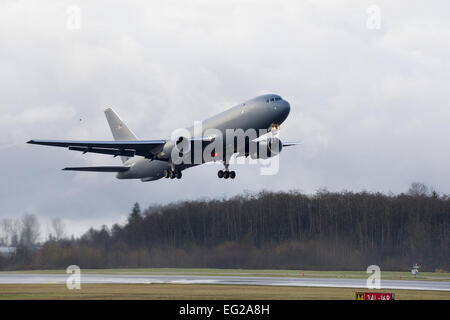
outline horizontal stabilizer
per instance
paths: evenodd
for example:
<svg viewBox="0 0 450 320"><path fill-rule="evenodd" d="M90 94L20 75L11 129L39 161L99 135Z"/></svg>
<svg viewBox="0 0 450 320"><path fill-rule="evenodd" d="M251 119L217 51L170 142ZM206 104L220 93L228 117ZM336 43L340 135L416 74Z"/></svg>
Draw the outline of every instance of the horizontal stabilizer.
<svg viewBox="0 0 450 320"><path fill-rule="evenodd" d="M96 166L92 167L67 167L61 170L79 171L83 171L100 172L123 172L129 170L130 167L124 166Z"/></svg>

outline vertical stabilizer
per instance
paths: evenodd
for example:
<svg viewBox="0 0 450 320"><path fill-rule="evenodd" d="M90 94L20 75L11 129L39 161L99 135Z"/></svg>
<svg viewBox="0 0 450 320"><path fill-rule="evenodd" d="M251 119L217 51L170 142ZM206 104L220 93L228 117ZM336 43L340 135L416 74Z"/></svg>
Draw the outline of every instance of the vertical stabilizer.
<svg viewBox="0 0 450 320"><path fill-rule="evenodd" d="M105 114L111 130L113 136L116 141L131 141L138 140L136 136L127 126L120 118L116 112L111 108L105 109ZM123 163L130 158L121 156Z"/></svg>

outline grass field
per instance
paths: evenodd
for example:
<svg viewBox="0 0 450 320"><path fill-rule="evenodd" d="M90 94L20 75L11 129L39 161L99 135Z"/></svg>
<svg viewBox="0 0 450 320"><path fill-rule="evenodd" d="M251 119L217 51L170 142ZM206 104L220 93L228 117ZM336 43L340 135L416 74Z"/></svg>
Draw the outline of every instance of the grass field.
<svg viewBox="0 0 450 320"><path fill-rule="evenodd" d="M16 285L0 284L0 299L97 299L153 299L180 300L187 299L200 300L204 299L211 300L239 300L243 299L256 300L334 300L355 300L355 292L368 291L366 290L345 288L326 288L259 286L217 285L161 284L83 284L80 290L68 290L64 284ZM450 292L401 290L383 290L379 292L394 292L396 300L450 300ZM373 293L378 290L369 290Z"/></svg>

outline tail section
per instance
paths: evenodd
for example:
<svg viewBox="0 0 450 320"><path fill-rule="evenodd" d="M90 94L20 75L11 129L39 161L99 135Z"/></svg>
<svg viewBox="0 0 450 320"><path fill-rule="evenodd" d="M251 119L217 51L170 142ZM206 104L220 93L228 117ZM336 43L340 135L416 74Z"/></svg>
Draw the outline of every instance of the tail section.
<svg viewBox="0 0 450 320"><path fill-rule="evenodd" d="M127 126L120 118L117 114L112 108L109 108L105 110L105 114L113 135L114 139L117 141L129 141L138 140L136 136Z"/></svg>
<svg viewBox="0 0 450 320"><path fill-rule="evenodd" d="M139 139L136 136L127 126L120 118L116 112L111 108L109 108L104 111L111 130L113 136L116 141L135 141ZM124 163L130 158L122 156L121 158Z"/></svg>

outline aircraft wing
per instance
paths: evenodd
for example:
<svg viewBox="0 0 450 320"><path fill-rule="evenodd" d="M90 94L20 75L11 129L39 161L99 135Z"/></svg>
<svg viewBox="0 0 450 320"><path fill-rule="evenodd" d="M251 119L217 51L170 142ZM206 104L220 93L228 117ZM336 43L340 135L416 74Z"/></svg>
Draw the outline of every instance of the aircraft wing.
<svg viewBox="0 0 450 320"><path fill-rule="evenodd" d="M101 172L123 172L129 170L130 167L126 166L96 166L94 167L68 167L61 169L63 170L76 171L82 171Z"/></svg>
<svg viewBox="0 0 450 320"><path fill-rule="evenodd" d="M86 141L64 140L31 140L26 143L51 146L64 147L68 148L69 150L80 151L84 153L90 152L93 153L107 154L115 156L121 156L132 157L136 155L151 158L162 150L163 147L166 142L165 140L150 140L116 141Z"/></svg>

